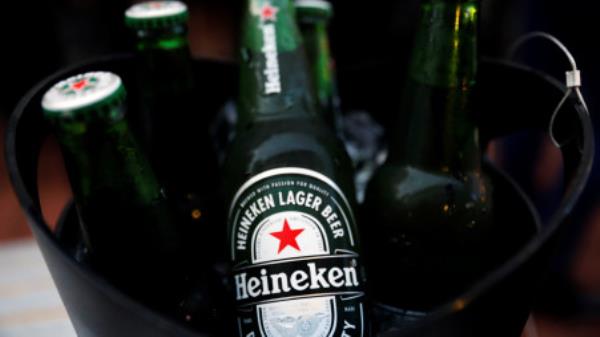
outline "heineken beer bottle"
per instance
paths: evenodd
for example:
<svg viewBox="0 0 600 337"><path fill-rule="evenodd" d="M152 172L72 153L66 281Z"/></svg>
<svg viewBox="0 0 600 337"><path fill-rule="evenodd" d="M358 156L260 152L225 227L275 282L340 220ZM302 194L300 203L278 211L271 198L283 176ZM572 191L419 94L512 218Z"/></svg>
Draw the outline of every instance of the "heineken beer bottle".
<svg viewBox="0 0 600 337"><path fill-rule="evenodd" d="M158 157L161 153L153 147L162 142L167 137L166 133L174 131L165 127L164 122L186 118L190 115L199 115L199 111L189 111L189 96L193 94L194 82L187 33L188 12L186 5L178 1L150 1L136 4L130 7L125 13L125 22L133 34L137 73L141 99L141 116L144 145L149 147L151 155Z"/></svg>
<svg viewBox="0 0 600 337"><path fill-rule="evenodd" d="M388 161L377 172L369 184L362 216L369 226L363 227L372 293L375 300L405 310L397 312L406 315L406 319L416 318L457 295L485 272L484 244L492 228L492 186L481 168L481 152L477 127L473 114L473 92L478 61L477 44L477 26L479 14L479 0L423 0L421 8L421 16L407 82L404 89L402 108L397 125L392 130ZM399 276L390 278L390 269Z"/></svg>
<svg viewBox="0 0 600 337"><path fill-rule="evenodd" d="M45 118L51 125L60 144L79 216L82 236L89 253L89 262L104 275L138 298L160 306L174 305L184 279L185 257L179 231L165 197L154 173L133 136L126 120L125 89L119 76L109 72L90 72L65 79L49 89L41 101Z"/></svg>
<svg viewBox="0 0 600 337"><path fill-rule="evenodd" d="M198 241L215 235L210 231L215 227L209 223L218 221L215 217L219 216L213 197L217 185L214 178L217 174L217 158L209 136L210 111L203 111L199 104L202 100L197 96L187 34L188 9L184 3L177 1L149 1L133 5L125 13L125 22L134 34L137 75L141 109L138 118L134 118L142 127L142 144L160 181L164 185L172 200L178 207L178 214L186 216L182 221L189 225L190 233L187 237L192 239L203 256L212 256L218 248L214 246L210 240Z"/></svg>
<svg viewBox="0 0 600 337"><path fill-rule="evenodd" d="M228 243L232 274L231 285L237 308L237 326L240 336L362 336L365 332L364 284L365 278L360 255L360 244L355 223L351 164L344 150L318 112L311 87L307 63L295 17L295 9L290 0L247 0L242 27L238 133L229 150L224 169L224 188L229 205L228 220Z"/></svg>
<svg viewBox="0 0 600 337"><path fill-rule="evenodd" d="M328 24L333 14L332 6L329 2L322 0L296 0L295 4L298 22L308 59L313 82L320 109L326 122L338 133L341 131L339 125L341 116L335 83L336 83L333 65L333 59L331 55L328 33Z"/></svg>

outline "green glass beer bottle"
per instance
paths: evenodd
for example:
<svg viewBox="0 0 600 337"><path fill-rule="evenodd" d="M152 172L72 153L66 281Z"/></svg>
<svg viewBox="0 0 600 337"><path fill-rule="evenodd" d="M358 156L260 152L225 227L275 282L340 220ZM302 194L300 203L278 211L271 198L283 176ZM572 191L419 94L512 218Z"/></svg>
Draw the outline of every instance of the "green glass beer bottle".
<svg viewBox="0 0 600 337"><path fill-rule="evenodd" d="M184 3L177 1L149 1L133 5L125 13L125 22L134 34L137 76L140 100L140 114L134 120L141 126L142 144L160 181L177 204L182 207L180 213L185 215L195 228L208 229L201 223L213 209L211 204L216 186L214 177L217 170L217 158L209 136L210 116L198 104L202 101L197 97L195 80L187 33L188 10Z"/></svg>
<svg viewBox="0 0 600 337"><path fill-rule="evenodd" d="M343 148L319 114L310 82L307 61L295 15L295 9L290 0L247 0L242 25L238 132L228 152L224 168L224 191L228 206L228 254L232 272L232 290L236 305L239 336L360 335L366 330L363 289L365 278L360 255L359 240L353 211L355 207L351 164Z"/></svg>
<svg viewBox="0 0 600 337"><path fill-rule="evenodd" d="M335 77L333 65L333 59L331 54L328 33L328 24L333 14L333 9L329 2L322 0L296 0L295 5L297 13L297 19L302 36L312 75L313 83L321 112L326 122L339 134L341 131L339 126L341 115L339 105L339 100L336 92Z"/></svg>
<svg viewBox="0 0 600 337"><path fill-rule="evenodd" d="M375 174L368 186L362 217L370 226L363 227L372 293L376 301L405 310L406 319L416 318L457 295L485 273L484 244L492 229L492 187L482 167L478 130L472 110L473 94L478 63L477 40L479 0L423 0L418 31L398 122L392 133L388 160ZM394 270L398 277L390 277L390 270Z"/></svg>
<svg viewBox="0 0 600 337"><path fill-rule="evenodd" d="M188 11L186 5L178 1L151 1L135 4L125 11L125 22L132 32L134 36L137 72L142 106L140 119L143 124L143 145L148 146L152 155L158 155L153 147L156 143L161 143L163 135L166 131L162 123L166 121L191 114L199 114L195 111L188 111L185 105L186 96L190 95L194 87L194 81L187 34Z"/></svg>
<svg viewBox="0 0 600 337"><path fill-rule="evenodd" d="M85 245L89 252L88 262L109 279L136 297L152 305L163 307L176 305L181 287L185 280L185 256L178 228L161 187L154 173L133 136L126 120L125 89L119 76L109 72L90 72L71 77L58 83L48 90L42 100L42 106L45 118L50 124L60 144L79 216L82 235Z"/></svg>

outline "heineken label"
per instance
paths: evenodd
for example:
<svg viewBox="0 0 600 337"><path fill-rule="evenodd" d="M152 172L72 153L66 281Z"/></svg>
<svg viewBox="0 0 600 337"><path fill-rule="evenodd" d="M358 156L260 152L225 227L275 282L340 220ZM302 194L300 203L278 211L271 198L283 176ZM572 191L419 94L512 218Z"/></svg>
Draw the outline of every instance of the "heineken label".
<svg viewBox="0 0 600 337"><path fill-rule="evenodd" d="M279 55L277 43L277 32L276 27L277 15L279 8L271 5L269 2L265 2L261 7L252 10L255 16L259 16L260 20L259 21L263 44L261 51L264 58L264 68L263 72L264 80L264 91L266 95L277 94L281 92L281 83L280 74Z"/></svg>
<svg viewBox="0 0 600 337"><path fill-rule="evenodd" d="M301 168L280 168L264 172L252 178L243 185L234 197L229 213L231 260L233 267L232 283L238 310L238 327L240 336L299 337L364 336L364 273L358 251L353 212L347 199L337 185L333 181L319 173Z"/></svg>

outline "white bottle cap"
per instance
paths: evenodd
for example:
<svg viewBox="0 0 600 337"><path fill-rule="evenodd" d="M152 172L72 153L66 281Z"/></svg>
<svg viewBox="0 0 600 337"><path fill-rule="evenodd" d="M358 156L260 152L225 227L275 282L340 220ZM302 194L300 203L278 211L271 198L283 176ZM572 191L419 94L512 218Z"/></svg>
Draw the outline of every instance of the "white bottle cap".
<svg viewBox="0 0 600 337"><path fill-rule="evenodd" d="M124 93L124 89L121 78L115 73L98 71L100 72L90 72L73 76L56 84L46 92L42 100L42 108L48 112L64 112L78 110L90 107L100 103L110 103L115 98L121 98Z"/></svg>

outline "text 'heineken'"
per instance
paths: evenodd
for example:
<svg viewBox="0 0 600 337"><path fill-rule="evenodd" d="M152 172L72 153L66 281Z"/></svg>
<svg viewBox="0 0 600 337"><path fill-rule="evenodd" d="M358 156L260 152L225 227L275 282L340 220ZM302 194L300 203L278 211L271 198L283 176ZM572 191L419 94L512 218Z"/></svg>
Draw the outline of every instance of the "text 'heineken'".
<svg viewBox="0 0 600 337"><path fill-rule="evenodd" d="M242 34L238 133L229 151L224 170L224 189L229 206L228 221L229 256L232 267L231 287L237 308L237 323L240 336L362 336L366 333L364 298L365 276L362 265L354 213L354 194L351 165L344 150L320 115L312 90L310 77L293 6L289 0L248 0Z"/></svg>

